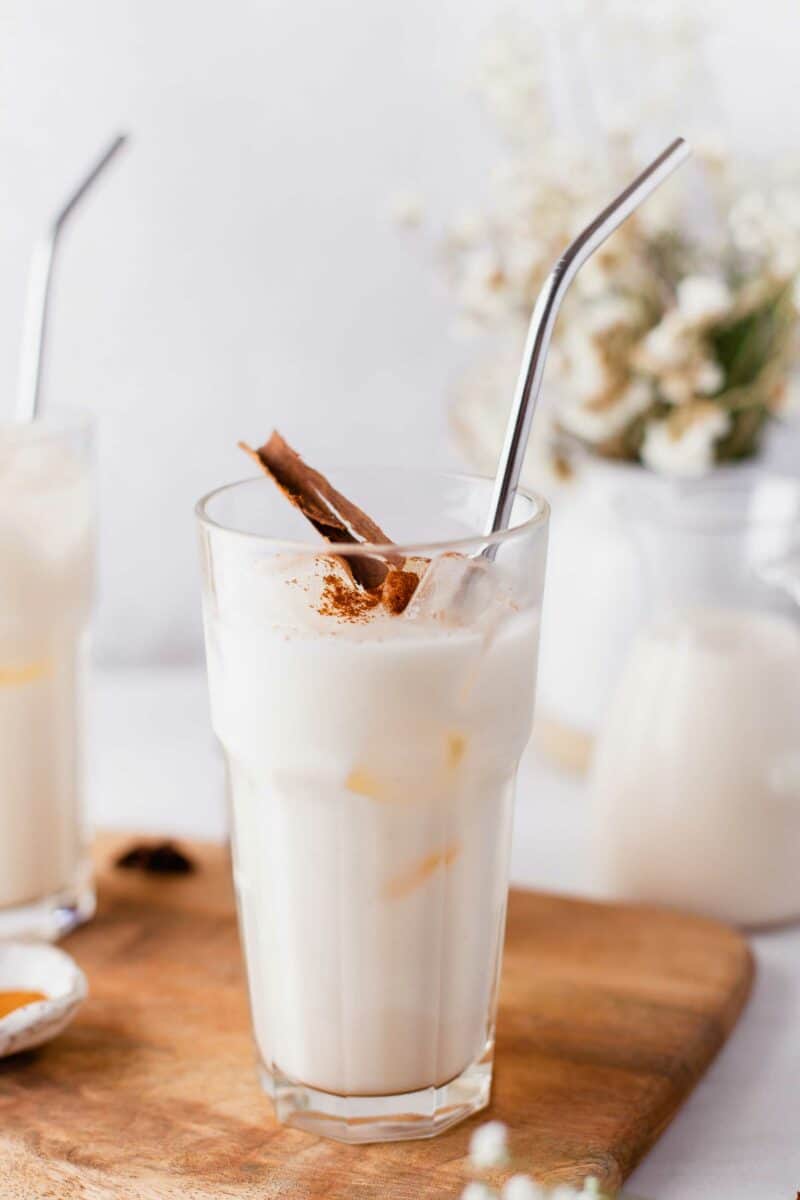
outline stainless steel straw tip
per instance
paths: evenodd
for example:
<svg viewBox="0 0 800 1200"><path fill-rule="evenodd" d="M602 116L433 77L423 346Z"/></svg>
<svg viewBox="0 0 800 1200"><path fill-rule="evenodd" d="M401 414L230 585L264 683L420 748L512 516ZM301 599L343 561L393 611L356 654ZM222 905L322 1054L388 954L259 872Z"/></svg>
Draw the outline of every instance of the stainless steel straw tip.
<svg viewBox="0 0 800 1200"><path fill-rule="evenodd" d="M63 229L69 218L103 170L129 140L128 131L120 131L114 135L52 216L42 236L34 248L28 279L28 294L22 341L17 402L17 421L30 422L37 416L41 389L42 369L46 346L47 320L53 264Z"/></svg>
<svg viewBox="0 0 800 1200"><path fill-rule="evenodd" d="M102 156L103 163L104 163L131 141L131 135L129 131L123 130L117 133L111 140Z"/></svg>
<svg viewBox="0 0 800 1200"><path fill-rule="evenodd" d="M527 445L533 413L540 393L544 366L556 318L567 289L580 268L610 235L692 153L689 144L683 137L677 137L578 234L555 265L542 286L532 315L505 440L499 464L487 527L487 535L508 527ZM492 558L496 550L494 543L483 553Z"/></svg>

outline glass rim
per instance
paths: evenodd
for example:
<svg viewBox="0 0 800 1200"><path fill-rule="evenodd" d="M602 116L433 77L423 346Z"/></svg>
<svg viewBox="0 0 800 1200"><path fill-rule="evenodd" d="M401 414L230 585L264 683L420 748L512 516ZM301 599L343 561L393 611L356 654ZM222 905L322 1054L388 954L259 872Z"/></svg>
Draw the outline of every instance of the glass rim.
<svg viewBox="0 0 800 1200"><path fill-rule="evenodd" d="M546 526L551 511L548 501L539 493L520 485L516 493L535 506L533 514L517 524L490 534L472 534L461 537L428 541L373 543L362 542L342 543L300 541L234 528L215 519L208 513L208 506L220 495L250 484L270 482L265 475L254 475L222 485L205 494L194 506L194 514L202 527L222 532L227 535L299 553L319 554L321 546L329 547L329 552L341 556L360 556L366 553L385 556L390 554L401 555L406 558L457 550L462 551L507 543L530 534L539 528ZM456 481L469 482L494 483L494 478L477 473L421 468L388 467L378 464L374 469L380 470L382 475L419 473L439 476ZM349 469L346 463L339 470Z"/></svg>
<svg viewBox="0 0 800 1200"><path fill-rule="evenodd" d="M732 473L716 478L712 475L700 479L683 481L690 486L676 489L669 486L657 494L634 498L620 490L612 500L613 509L625 521L676 534L723 535L739 534L751 530L800 525L800 477L783 470L751 470L745 476L749 463L736 476ZM755 486L776 487L797 497L798 505L777 512L753 511L748 508L731 512L727 507L730 497L747 499L755 494ZM692 508L699 498L710 498L716 503L703 512Z"/></svg>

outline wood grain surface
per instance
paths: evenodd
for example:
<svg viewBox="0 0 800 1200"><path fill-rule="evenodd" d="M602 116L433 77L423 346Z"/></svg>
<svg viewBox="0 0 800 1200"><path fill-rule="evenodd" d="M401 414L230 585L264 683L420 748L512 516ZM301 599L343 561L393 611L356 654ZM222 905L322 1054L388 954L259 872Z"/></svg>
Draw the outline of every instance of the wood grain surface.
<svg viewBox="0 0 800 1200"><path fill-rule="evenodd" d="M467 1176L465 1157L470 1132L485 1114L430 1141L377 1146L347 1147L278 1125L256 1081L227 858L219 847L192 845L200 870L187 877L152 877L109 866L121 841L105 838L98 846L100 898L98 917L64 943L89 976L90 997L72 1026L53 1043L0 1063L0 1195L6 1200L162 1200L230 1197L245 1200L419 1200L458 1197ZM503 976L494 1096L489 1115L507 1121L517 1158L546 1181L571 1181L593 1174L617 1187L657 1137L721 1046L746 1002L753 970L748 947L738 934L717 923L651 909L602 905L520 891L512 892Z"/></svg>

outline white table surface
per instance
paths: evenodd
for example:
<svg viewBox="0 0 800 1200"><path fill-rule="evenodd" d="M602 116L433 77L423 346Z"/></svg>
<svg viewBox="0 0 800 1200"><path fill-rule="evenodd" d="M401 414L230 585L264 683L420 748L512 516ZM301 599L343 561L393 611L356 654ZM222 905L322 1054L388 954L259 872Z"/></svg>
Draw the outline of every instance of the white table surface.
<svg viewBox="0 0 800 1200"><path fill-rule="evenodd" d="M630 1181L632 1192L654 1200L792 1200L800 1186L800 931L799 927L753 937L758 976L752 998L733 1036L678 1116ZM210 730L203 669L183 668L107 670L96 673L92 693L90 797L92 817L97 826L218 838L226 831L222 762ZM582 784L548 769L530 753L523 762L518 793L512 866L513 882L577 894L589 894Z"/></svg>

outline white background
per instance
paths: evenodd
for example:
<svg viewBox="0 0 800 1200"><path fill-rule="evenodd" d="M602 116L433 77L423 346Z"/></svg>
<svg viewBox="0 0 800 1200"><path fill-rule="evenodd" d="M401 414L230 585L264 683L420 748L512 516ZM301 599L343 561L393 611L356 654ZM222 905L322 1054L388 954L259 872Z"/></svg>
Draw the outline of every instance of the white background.
<svg viewBox="0 0 800 1200"><path fill-rule="evenodd" d="M446 419L446 395L466 352L447 338L452 309L421 241L400 234L387 217L392 195L409 185L423 194L432 225L479 198L499 147L468 85L481 47L501 11L492 0L315 0L1 0L0 13L0 417L12 411L27 257L49 210L112 131L128 127L135 142L70 227L58 275L47 384L48 403L87 405L99 417L101 539L97 648L105 664L152 664L148 670L105 670L95 686L90 792L98 823L218 836L224 831L221 760L209 732L202 668L163 669L201 655L192 504L203 491L248 471L233 446L239 437L256 440L276 424L313 460L453 461ZM800 1181L797 1129L798 934L791 931L757 938L758 982L740 1030L634 1178L634 1190L655 1200L755 1200L792 1196ZM745 150L797 156L800 7L796 0L721 1L696 95L676 95L676 108ZM586 889L584 795L532 762L522 771L512 873L519 882L575 891ZM637 124L638 83L652 64L633 53L620 82L629 118ZM527 11L557 47L564 0L537 0ZM583 62L588 84L604 66L600 49ZM655 13L673 8L666 0L640 1ZM612 0L592 0L594 14L606 14ZM654 142L675 131L650 129Z"/></svg>
<svg viewBox="0 0 800 1200"><path fill-rule="evenodd" d="M130 128L135 141L69 228L57 280L47 383L48 403L87 405L98 415L102 526L97 646L104 662L187 661L199 655L200 641L192 504L206 489L249 472L234 446L237 438L260 439L275 423L312 459L444 463L454 458L446 427L446 394L466 351L448 339L451 309L424 242L398 232L387 215L393 194L409 185L424 195L434 224L479 197L500 149L470 87L483 40L495 28L501 8L490 0L342 0L335 4L300 0L3 0L0 10L0 155L4 182L0 207L0 397L7 412L13 401L27 257L46 214L112 130ZM800 14L796 0L727 0L708 44L708 86L679 106L742 145L795 150L800 111L796 85ZM540 0L528 13L551 40L560 33L558 0ZM649 65L633 56L623 87L629 118L636 120L637 78ZM600 50L585 71L602 70ZM653 0L654 15L672 6ZM598 15L608 0L593 0Z"/></svg>

